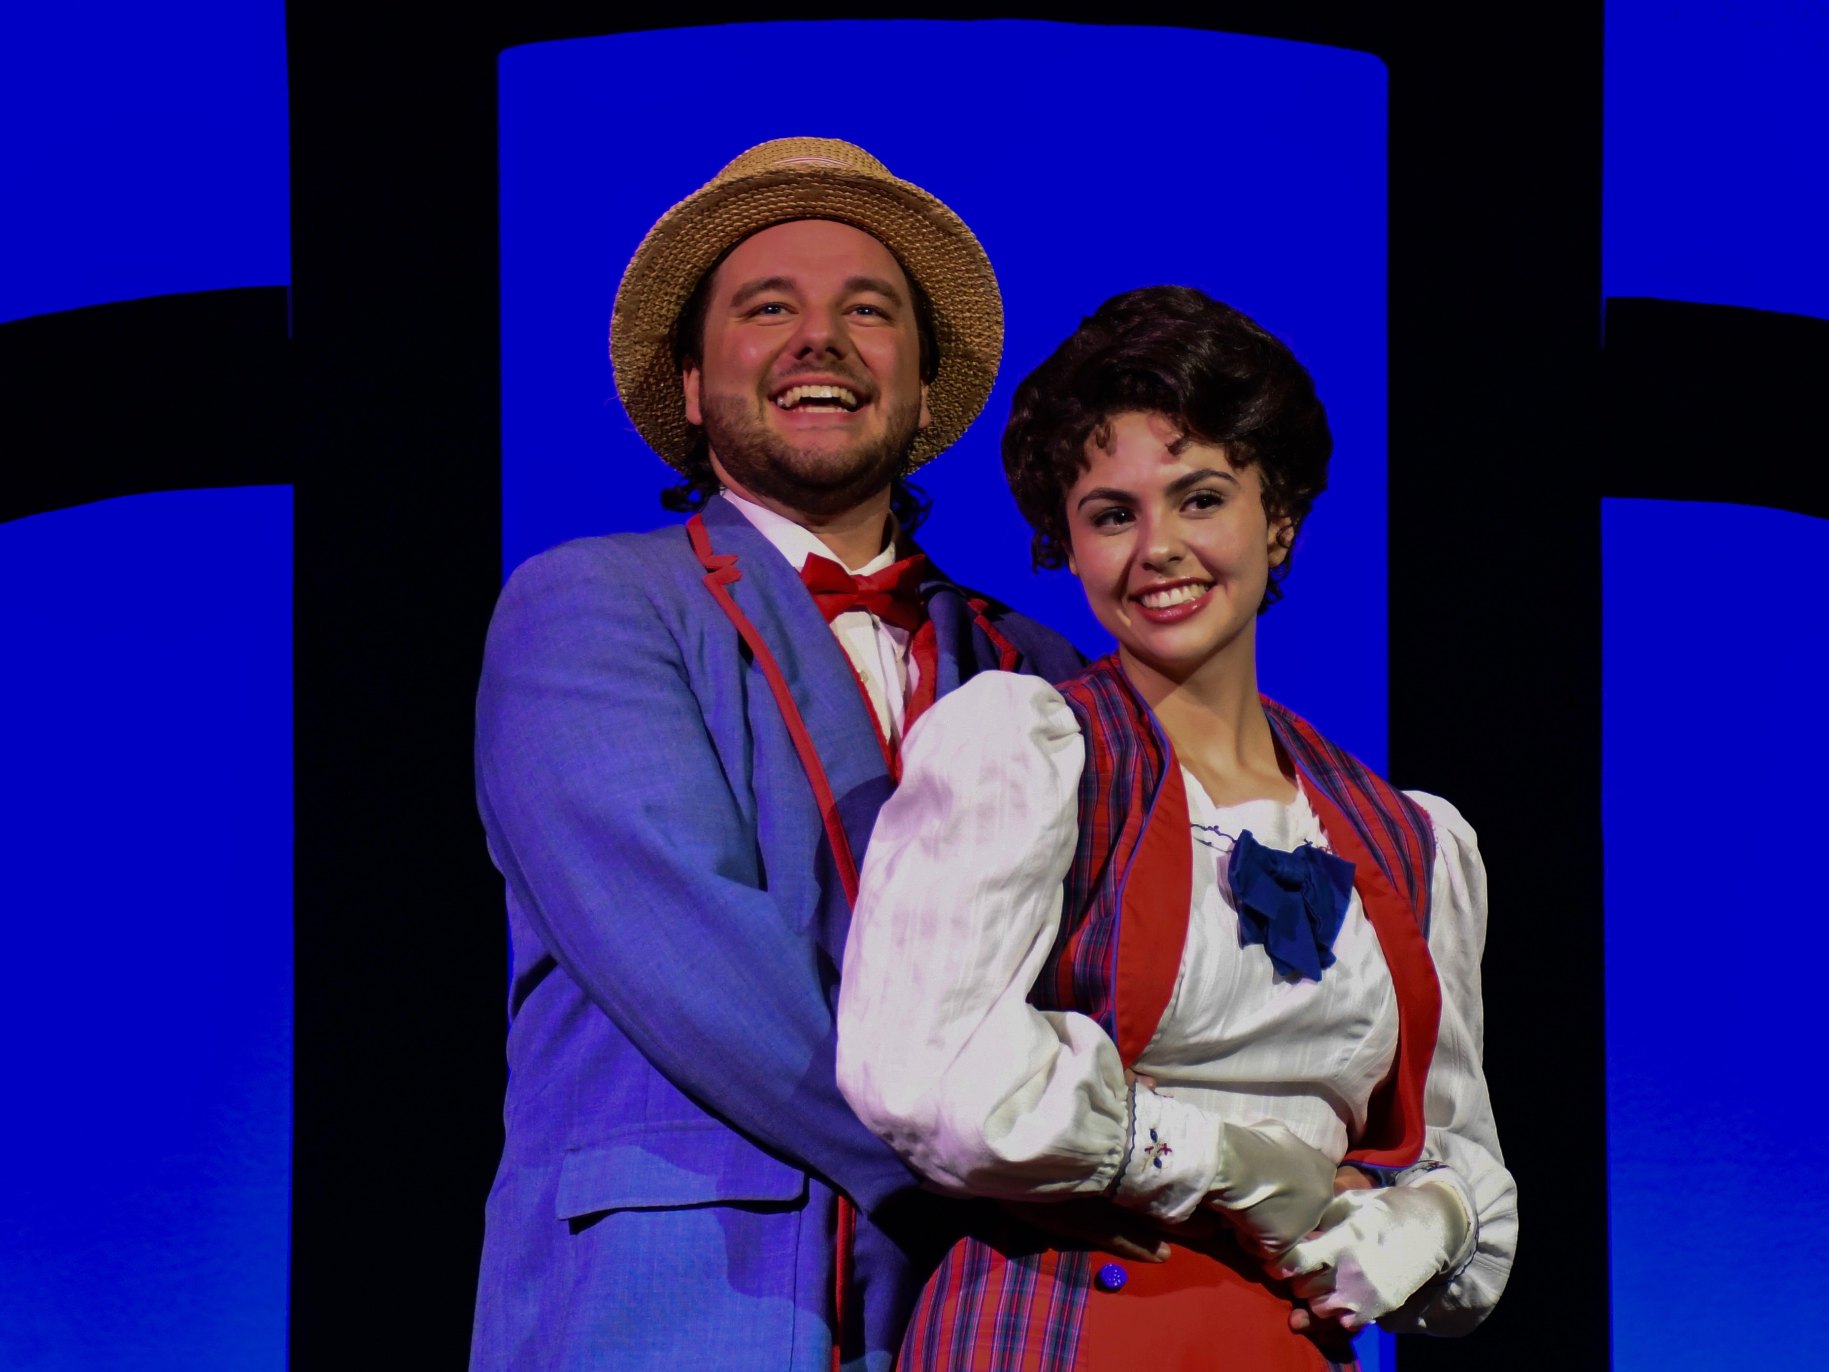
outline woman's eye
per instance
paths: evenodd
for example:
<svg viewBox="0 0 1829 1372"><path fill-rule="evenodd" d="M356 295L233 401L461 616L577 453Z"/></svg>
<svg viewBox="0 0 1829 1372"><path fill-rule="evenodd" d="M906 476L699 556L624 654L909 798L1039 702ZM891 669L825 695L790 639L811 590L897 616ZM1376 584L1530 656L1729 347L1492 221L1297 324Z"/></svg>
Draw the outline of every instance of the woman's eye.
<svg viewBox="0 0 1829 1372"><path fill-rule="evenodd" d="M1090 522L1096 528L1120 527L1131 519L1130 512L1120 507L1108 507L1095 513Z"/></svg>
<svg viewBox="0 0 1829 1372"><path fill-rule="evenodd" d="M1190 494L1186 503L1189 508L1202 511L1216 509L1224 504L1225 498L1220 492L1209 490L1199 490Z"/></svg>

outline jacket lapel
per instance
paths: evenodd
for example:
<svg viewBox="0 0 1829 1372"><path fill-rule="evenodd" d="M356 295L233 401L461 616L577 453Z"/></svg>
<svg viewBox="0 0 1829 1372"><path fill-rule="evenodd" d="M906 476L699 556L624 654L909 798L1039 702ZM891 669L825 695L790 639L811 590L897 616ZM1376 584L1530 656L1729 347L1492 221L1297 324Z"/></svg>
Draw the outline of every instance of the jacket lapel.
<svg viewBox="0 0 1829 1372"><path fill-rule="evenodd" d="M860 864L878 810L893 786L871 715L856 685L852 665L804 586L797 570L741 513L719 498L708 503L701 517L714 553L734 556L735 577L726 583L731 598L753 627L776 666L790 698L806 728L817 763L836 802L853 858Z"/></svg>
<svg viewBox="0 0 1829 1372"><path fill-rule="evenodd" d="M936 698L958 688L978 672L988 670L1023 670L1026 666L1014 646L998 633L984 612L985 602L935 568L921 586L930 622L933 626L938 660Z"/></svg>

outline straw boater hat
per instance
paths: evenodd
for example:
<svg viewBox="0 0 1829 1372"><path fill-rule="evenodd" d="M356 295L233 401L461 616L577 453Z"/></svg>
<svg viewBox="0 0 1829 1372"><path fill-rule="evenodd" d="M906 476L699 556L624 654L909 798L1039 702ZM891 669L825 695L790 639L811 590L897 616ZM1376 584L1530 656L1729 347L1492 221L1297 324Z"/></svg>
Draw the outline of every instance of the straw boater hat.
<svg viewBox="0 0 1829 1372"><path fill-rule="evenodd" d="M707 184L663 214L638 247L621 280L611 324L610 350L618 392L636 428L659 456L682 469L691 448L678 373L671 351L671 329L697 283L724 251L762 228L809 217L844 222L871 234L885 244L924 290L932 306L939 364L927 398L933 423L916 436L909 460L914 467L929 460L959 438L987 401L998 369L1003 337L1002 301L988 257L965 224L936 197L893 175L864 149L837 139L801 137L768 141L742 153Z"/></svg>

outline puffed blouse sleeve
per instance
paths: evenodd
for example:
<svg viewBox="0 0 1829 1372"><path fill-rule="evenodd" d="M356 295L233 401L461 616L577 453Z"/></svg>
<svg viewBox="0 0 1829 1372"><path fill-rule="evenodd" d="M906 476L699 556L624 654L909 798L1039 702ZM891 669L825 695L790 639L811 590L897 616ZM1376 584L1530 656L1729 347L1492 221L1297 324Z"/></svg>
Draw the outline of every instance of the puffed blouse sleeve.
<svg viewBox="0 0 1829 1372"><path fill-rule="evenodd" d="M1426 1137L1422 1164L1405 1176L1407 1182L1444 1181L1454 1186L1475 1222L1472 1241L1447 1274L1424 1287L1401 1310L1382 1317L1380 1324L1397 1331L1452 1335L1467 1332L1490 1313L1505 1287L1516 1250L1518 1227L1516 1184L1504 1164L1483 1068L1483 1010L1480 973L1488 912L1485 875L1474 831L1454 806L1436 796L1413 792L1408 795L1429 813L1436 839L1429 942L1443 997L1438 1040L1425 1088Z"/></svg>
<svg viewBox="0 0 1829 1372"><path fill-rule="evenodd" d="M1077 792L1085 749L1076 719L1059 694L1038 678L988 671L944 698L915 724L904 742L902 783L877 816L842 967L837 1078L859 1117L940 1191L1002 1197L1106 1191L1124 1166L1131 1126L1129 1093L1117 1049L1096 1022L1081 1014L1038 1011L1026 999L1057 935L1063 883L1077 841Z"/></svg>

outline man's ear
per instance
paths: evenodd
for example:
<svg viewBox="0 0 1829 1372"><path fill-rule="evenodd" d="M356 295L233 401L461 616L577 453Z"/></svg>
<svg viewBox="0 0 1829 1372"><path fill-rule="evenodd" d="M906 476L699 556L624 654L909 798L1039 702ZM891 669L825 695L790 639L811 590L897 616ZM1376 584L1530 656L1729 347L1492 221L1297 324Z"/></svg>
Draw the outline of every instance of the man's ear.
<svg viewBox="0 0 1829 1372"><path fill-rule="evenodd" d="M693 426L702 428L702 414L700 402L701 369L695 361L689 359L681 364L681 379L686 421Z"/></svg>
<svg viewBox="0 0 1829 1372"><path fill-rule="evenodd" d="M928 405L929 383L922 381L920 388L921 401L917 426L918 430L924 430L932 425L932 416Z"/></svg>

